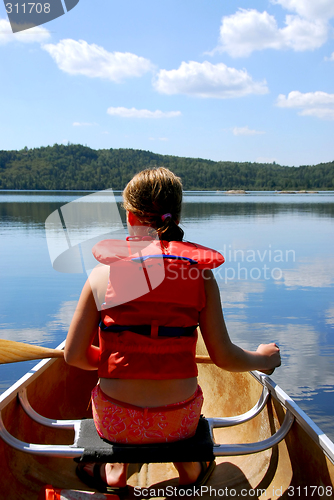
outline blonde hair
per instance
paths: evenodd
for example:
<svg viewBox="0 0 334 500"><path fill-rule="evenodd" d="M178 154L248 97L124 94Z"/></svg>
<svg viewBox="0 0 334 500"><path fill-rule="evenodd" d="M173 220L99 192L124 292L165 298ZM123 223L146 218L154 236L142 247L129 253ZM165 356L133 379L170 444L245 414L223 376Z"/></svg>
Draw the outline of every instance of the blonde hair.
<svg viewBox="0 0 334 500"><path fill-rule="evenodd" d="M123 192L123 205L126 210L133 213L142 224L150 226L156 230L160 239L168 241L181 241L184 234L183 230L178 226L181 214L182 196L182 184L181 179L168 169L160 166L159 168L145 169L134 176L132 180L128 183Z"/></svg>

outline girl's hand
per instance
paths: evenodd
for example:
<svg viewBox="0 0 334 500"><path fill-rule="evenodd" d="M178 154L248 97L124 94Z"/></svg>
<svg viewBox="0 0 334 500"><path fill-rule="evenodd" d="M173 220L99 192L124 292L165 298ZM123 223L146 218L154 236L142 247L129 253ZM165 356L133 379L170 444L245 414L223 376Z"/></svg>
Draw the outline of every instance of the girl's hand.
<svg viewBox="0 0 334 500"><path fill-rule="evenodd" d="M260 344L258 347L256 353L260 354L266 358L265 363L266 368L259 370L266 374L270 375L274 372L275 368L279 367L281 364L280 350L276 343L269 344Z"/></svg>

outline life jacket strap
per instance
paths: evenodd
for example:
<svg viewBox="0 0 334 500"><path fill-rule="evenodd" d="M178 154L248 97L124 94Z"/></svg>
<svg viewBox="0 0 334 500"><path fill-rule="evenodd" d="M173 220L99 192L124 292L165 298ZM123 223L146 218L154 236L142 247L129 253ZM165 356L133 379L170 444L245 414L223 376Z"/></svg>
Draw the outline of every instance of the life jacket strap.
<svg viewBox="0 0 334 500"><path fill-rule="evenodd" d="M115 325L115 324L108 326L105 325L101 319L99 325L100 329L104 332L110 332L119 333L125 331L130 331L142 335L151 336L151 325ZM158 326L158 337L171 337L192 336L198 325L186 327L176 327Z"/></svg>
<svg viewBox="0 0 334 500"><path fill-rule="evenodd" d="M162 259L180 260L188 263L191 265L195 265L199 262L195 260L188 257L178 256L179 255L158 254L153 254L151 255L146 255L139 257L135 257L131 259L131 261L136 262L143 262L149 259L159 259L164 258Z"/></svg>

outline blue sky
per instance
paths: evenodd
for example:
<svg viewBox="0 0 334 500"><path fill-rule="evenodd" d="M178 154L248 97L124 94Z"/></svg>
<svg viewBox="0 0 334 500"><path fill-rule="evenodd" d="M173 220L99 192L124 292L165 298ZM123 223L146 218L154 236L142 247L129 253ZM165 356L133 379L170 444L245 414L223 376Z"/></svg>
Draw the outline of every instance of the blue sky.
<svg viewBox="0 0 334 500"><path fill-rule="evenodd" d="M129 0L116 2L112 0L80 0L77 6L63 16L40 27L12 34L4 5L0 5L1 110L0 127L0 149L6 150L37 147L70 142L96 148L129 148L147 150L157 153L217 160L276 162L283 165L299 165L333 161L334 103L334 49L333 36L334 0L252 0L248 1L198 0Z"/></svg>

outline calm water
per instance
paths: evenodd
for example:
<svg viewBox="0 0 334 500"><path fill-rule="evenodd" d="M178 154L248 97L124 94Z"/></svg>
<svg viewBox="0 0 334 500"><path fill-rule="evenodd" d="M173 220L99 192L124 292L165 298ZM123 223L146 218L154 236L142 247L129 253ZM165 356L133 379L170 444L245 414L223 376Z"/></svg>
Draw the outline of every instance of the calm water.
<svg viewBox="0 0 334 500"><path fill-rule="evenodd" d="M222 193L186 192L182 222L186 238L221 250L227 261L215 274L220 288L226 322L233 341L248 349L255 349L259 343L275 341L281 346L283 365L272 377L314 420L334 441L334 258L334 193L282 195L274 193L256 193L244 195L226 195ZM0 192L0 337L8 339L55 347L65 338L71 316L86 275L59 273L52 268L45 233L45 220L54 211L61 206L90 193L48 192ZM0 366L0 392L2 392L36 363L27 362ZM118 193L116 202L122 201Z"/></svg>

